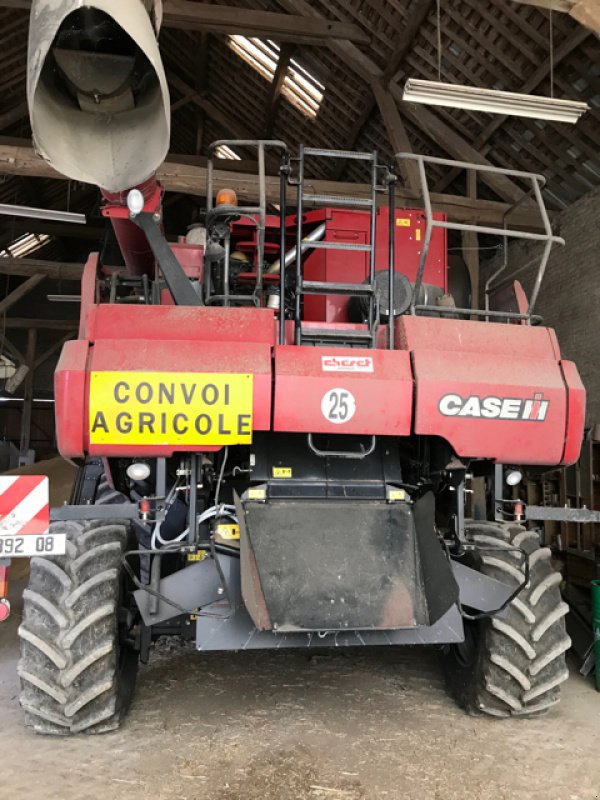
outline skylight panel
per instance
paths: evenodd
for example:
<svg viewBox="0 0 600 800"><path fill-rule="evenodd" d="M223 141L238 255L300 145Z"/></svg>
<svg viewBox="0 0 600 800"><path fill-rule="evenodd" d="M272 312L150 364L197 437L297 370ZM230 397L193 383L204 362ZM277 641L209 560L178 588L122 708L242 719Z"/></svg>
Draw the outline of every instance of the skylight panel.
<svg viewBox="0 0 600 800"><path fill-rule="evenodd" d="M314 119L317 115L324 95L325 87L321 82L296 60L292 59L286 73L281 91L282 95L295 107L308 117ZM263 41L256 38L250 38L239 35L233 35L228 38L233 51L271 83L274 78L280 55L280 47L271 40Z"/></svg>
<svg viewBox="0 0 600 800"><path fill-rule="evenodd" d="M223 159L234 160L241 160L241 157L231 148L227 145L222 144L218 146L215 150L215 154L217 158Z"/></svg>
<svg viewBox="0 0 600 800"><path fill-rule="evenodd" d="M0 253L0 257L12 257L21 258L29 256L44 246L51 240L51 236L43 234L26 233L18 238L4 249Z"/></svg>

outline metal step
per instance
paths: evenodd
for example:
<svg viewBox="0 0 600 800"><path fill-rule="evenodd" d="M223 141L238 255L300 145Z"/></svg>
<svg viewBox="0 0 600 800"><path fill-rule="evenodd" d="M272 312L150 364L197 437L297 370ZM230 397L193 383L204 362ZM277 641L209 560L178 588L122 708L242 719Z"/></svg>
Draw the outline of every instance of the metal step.
<svg viewBox="0 0 600 800"><path fill-rule="evenodd" d="M360 244L342 243L327 241L317 241L315 242L310 242L308 246L313 249L321 249L354 251L367 252L371 251L371 244Z"/></svg>
<svg viewBox="0 0 600 800"><path fill-rule="evenodd" d="M319 328L301 328L301 342L306 343L325 342L330 344L337 343L342 344L357 345L361 344L367 346L371 345L373 337L370 331L366 330L323 329Z"/></svg>
<svg viewBox="0 0 600 800"><path fill-rule="evenodd" d="M374 287L369 284L339 283L312 281L303 281L300 286L300 293L305 294L348 295L351 296L370 296L374 294Z"/></svg>
<svg viewBox="0 0 600 800"><path fill-rule="evenodd" d="M311 148L305 148L303 152L305 156L310 156L336 158L340 158L353 160L374 161L374 154L369 152L358 152L342 150Z"/></svg>
<svg viewBox="0 0 600 800"><path fill-rule="evenodd" d="M369 198L361 198L346 196L303 194L302 198L304 202L328 206L358 207L369 208L373 207L373 201Z"/></svg>

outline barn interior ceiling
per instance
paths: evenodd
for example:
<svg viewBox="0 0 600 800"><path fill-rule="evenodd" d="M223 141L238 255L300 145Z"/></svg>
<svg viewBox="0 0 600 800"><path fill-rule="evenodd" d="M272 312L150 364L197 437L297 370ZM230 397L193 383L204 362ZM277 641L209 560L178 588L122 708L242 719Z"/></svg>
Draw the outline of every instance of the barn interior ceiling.
<svg viewBox="0 0 600 800"><path fill-rule="evenodd" d="M594 15L594 3L583 0L440 0L277 0L235 0L226 6L190 0L166 0L160 42L171 93L172 129L170 153L161 175L166 191L166 220L169 233L192 221L201 204L208 144L216 139L280 138L294 148L301 142L318 148L377 150L388 161L401 150L538 172L548 179L544 197L551 210L564 209L600 183L600 23ZM0 17L5 45L0 54L0 202L87 213L92 224L86 227L52 221L0 217L0 253L80 263L92 240L102 235L98 189L60 178L33 153L25 92L29 0L0 0ZM402 101L402 89L408 77L579 100L591 106L575 126L455 108L427 108ZM495 214L522 195L522 187L508 177L492 175L477 199L483 216ZM315 161L311 177L316 181L365 183L359 162ZM432 184L441 205L460 177L440 170ZM251 153L229 148L232 175L252 172ZM408 203L416 185L414 170L404 169L400 186ZM455 211L468 217L472 208Z"/></svg>

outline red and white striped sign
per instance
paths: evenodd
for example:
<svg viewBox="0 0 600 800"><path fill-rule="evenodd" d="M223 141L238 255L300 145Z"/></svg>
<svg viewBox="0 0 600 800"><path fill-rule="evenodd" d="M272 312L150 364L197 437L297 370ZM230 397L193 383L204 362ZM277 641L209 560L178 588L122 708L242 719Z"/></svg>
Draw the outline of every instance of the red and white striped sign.
<svg viewBox="0 0 600 800"><path fill-rule="evenodd" d="M47 476L39 476L25 475L23 476L0 476L0 535L22 535L33 534L42 535L47 533L49 528L49 482Z"/></svg>

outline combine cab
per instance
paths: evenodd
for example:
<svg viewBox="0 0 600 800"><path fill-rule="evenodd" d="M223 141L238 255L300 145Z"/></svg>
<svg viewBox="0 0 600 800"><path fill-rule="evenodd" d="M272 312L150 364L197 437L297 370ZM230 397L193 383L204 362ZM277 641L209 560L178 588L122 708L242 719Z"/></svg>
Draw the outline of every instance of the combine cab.
<svg viewBox="0 0 600 800"><path fill-rule="evenodd" d="M161 191L154 181L128 193L110 194L104 213L116 224L126 262L142 234L146 256L126 273L106 267L92 254L84 270L80 338L65 345L56 372L57 433L61 454L82 464L72 504L52 511L53 555L34 559L22 626L21 701L29 724L40 733L98 732L118 727L131 695L138 660L147 661L153 641L166 634L190 639L199 651L419 644L441 645L450 688L465 709L498 717L535 714L555 705L567 674L564 657L568 642L556 574L536 532L523 526L523 508L505 488L521 465L568 464L577 459L584 421L584 391L573 363L562 360L555 334L534 316L534 304L553 237L541 198L542 176L523 174L539 204L544 233L456 225L432 210L426 173L429 163L478 171L486 168L411 155L422 173L423 209L395 209L396 174L374 154L302 149L293 156L282 142L243 142L257 149L259 203L243 207L220 183L210 158L205 226L191 230L186 243L168 245L161 232ZM454 227L545 242L545 253L530 303L517 291L512 311L463 308L448 290L447 231ZM359 197L316 196L304 178L309 159L358 159L371 177L371 191ZM281 161L278 212L268 214L265 156ZM487 487L480 520L465 519L472 479Z"/></svg>

